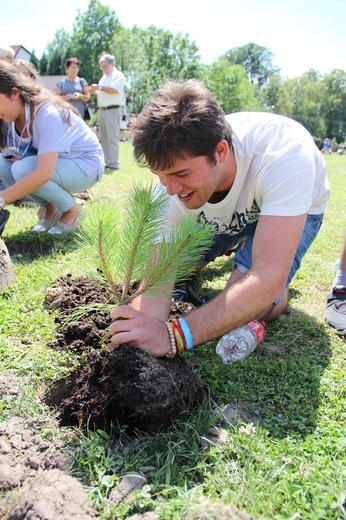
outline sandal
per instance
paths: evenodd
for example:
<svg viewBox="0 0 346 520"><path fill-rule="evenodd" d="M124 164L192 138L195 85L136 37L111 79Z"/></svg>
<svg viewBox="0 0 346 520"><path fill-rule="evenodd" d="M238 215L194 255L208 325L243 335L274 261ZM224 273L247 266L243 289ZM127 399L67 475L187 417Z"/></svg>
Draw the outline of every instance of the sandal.
<svg viewBox="0 0 346 520"><path fill-rule="evenodd" d="M54 227L51 227L48 232L50 234L63 234L71 232L74 232L78 227L83 216L83 211L81 210L80 209L79 213L76 218L72 224L67 224L59 220Z"/></svg>
<svg viewBox="0 0 346 520"><path fill-rule="evenodd" d="M46 232L56 225L60 218L62 214L59 210L58 210L52 219L48 219L44 217L40 219L38 223L32 228L32 231L37 232Z"/></svg>

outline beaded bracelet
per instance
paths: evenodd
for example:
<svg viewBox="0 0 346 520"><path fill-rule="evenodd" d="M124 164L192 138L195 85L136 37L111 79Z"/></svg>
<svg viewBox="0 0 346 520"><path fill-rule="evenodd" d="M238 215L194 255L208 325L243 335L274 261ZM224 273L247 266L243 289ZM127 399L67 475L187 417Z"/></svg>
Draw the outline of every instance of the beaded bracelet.
<svg viewBox="0 0 346 520"><path fill-rule="evenodd" d="M174 358L177 353L177 346L176 342L171 323L169 321L165 322L165 323L169 336L171 346L171 350L166 354L166 357L170 358Z"/></svg>
<svg viewBox="0 0 346 520"><path fill-rule="evenodd" d="M175 339L176 347L178 352L182 352L192 348L194 346L193 337L189 326L184 318L177 319L170 319L169 322L171 325L173 333Z"/></svg>
<svg viewBox="0 0 346 520"><path fill-rule="evenodd" d="M178 352L182 352L186 350L186 344L184 335L181 328L180 323L178 319L171 319L169 321L172 327L172 329L174 336Z"/></svg>

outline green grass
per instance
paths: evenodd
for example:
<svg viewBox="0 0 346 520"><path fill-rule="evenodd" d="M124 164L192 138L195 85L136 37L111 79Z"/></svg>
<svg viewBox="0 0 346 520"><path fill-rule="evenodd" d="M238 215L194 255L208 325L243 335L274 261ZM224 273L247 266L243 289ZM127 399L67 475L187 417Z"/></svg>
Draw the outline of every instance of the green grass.
<svg viewBox="0 0 346 520"><path fill-rule="evenodd" d="M179 418L168 432L152 435L139 433L135 442L124 434L116 441L103 432L84 431L74 452L76 463L75 471L86 484L102 519L125 518L133 514L153 510L164 520L202 518L195 512L207 503L231 503L258 519L346 519L342 505L346 495L346 425L345 340L337 336L325 325L323 315L326 296L334 277L334 262L339 256L345 229L346 157L334 155L326 157L332 193L321 232L303 261L300 271L292 282L288 310L275 322L268 325L265 343L242 363L225 366L215 352L215 341L184 354L210 393L210 400L192 414ZM91 274L88 259L76 246L73 238L46 237L29 232L36 220L35 209L10 207L11 216L3 237L7 245L35 243L43 251L48 247L50 252L32 259L25 255L14 255L12 259L17 276L16 282L0 296L0 370L11 368L22 374L30 375L33 389L20 407L8 400L0 399L0 420L14 413L32 414L34 395L68 373L75 362L73 356L52 351L46 344L55 337L54 315L48 312L44 299L45 291L59 277L69 272L76 276ZM130 143L121 143L121 171L108 174L92 191L97 200L111 200L119 206L133 183L153 181L154 175L134 165ZM127 503L115 508L103 502L117 481L124 475L133 471L145 473L149 484L140 492L135 493ZM223 288L233 261L221 258L205 270L202 277L202 293L208 297ZM236 405L241 420L223 423L217 412L229 403ZM212 425L223 430L224 442L201 441ZM217 404L216 412L211 412L211 403Z"/></svg>

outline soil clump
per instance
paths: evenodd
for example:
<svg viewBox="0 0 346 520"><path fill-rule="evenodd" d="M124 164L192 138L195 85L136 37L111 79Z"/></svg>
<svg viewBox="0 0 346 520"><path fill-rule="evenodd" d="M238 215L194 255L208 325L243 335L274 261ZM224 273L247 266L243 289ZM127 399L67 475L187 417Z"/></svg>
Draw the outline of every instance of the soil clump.
<svg viewBox="0 0 346 520"><path fill-rule="evenodd" d="M87 278L73 279L71 275L59 279L56 285L48 290L46 298L50 308L59 310L56 319L58 329L56 339L48 345L59 350L73 349L80 358L80 368L67 379L59 382L47 395L47 403L57 407L60 423L65 426L78 426L87 424L92 428L98 428L108 431L116 424L127 427L128 433L136 429L155 432L170 425L173 419L183 412L193 409L205 396L205 391L185 359L178 355L173 359L153 357L141 349L126 345L115 347L111 345L108 330L111 323L108 312L90 312L71 321L65 321L81 306L96 303L108 303L112 300L110 291ZM182 315L194 307L189 302L172 302L172 316Z"/></svg>
<svg viewBox="0 0 346 520"><path fill-rule="evenodd" d="M68 474L73 464L73 457L66 452L65 445L65 433L58 428L58 422L47 413L38 418L16 415L0 422L0 518L4 520L65 520L69 519L84 520L95 517L94 510L82 485L79 481ZM14 370L8 370L0 373L0 395L10 408L10 403L21 400L30 381L16 374Z"/></svg>

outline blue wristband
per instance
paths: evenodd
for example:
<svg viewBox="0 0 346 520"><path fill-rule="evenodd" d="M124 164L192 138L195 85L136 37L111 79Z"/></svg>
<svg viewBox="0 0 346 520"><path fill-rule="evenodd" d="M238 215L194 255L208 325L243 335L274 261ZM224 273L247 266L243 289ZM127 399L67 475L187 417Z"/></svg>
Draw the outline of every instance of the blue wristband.
<svg viewBox="0 0 346 520"><path fill-rule="evenodd" d="M193 348L194 344L192 333L188 324L184 318L179 318L180 325L186 341L186 346L187 350Z"/></svg>

